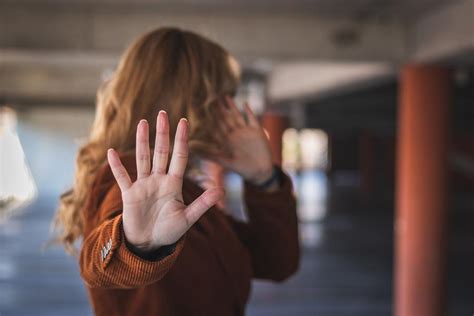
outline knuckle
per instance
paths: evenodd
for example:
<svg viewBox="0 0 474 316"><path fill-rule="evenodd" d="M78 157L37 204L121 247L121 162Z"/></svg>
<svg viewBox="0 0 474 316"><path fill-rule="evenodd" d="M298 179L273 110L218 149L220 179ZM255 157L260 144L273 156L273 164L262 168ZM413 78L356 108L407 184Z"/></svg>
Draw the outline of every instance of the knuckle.
<svg viewBox="0 0 474 316"><path fill-rule="evenodd" d="M123 172L118 172L117 175L117 179L123 180L121 179L126 179L126 173L122 171Z"/></svg>
<svg viewBox="0 0 474 316"><path fill-rule="evenodd" d="M177 158L180 159L187 159L188 157L188 153L186 152L177 152L176 155Z"/></svg>
<svg viewBox="0 0 474 316"><path fill-rule="evenodd" d="M175 173L171 174L172 177L177 180L181 181L183 180L183 176L180 174Z"/></svg>
<svg viewBox="0 0 474 316"><path fill-rule="evenodd" d="M138 155L138 159L141 161L144 161L149 160L149 154L145 153L141 153Z"/></svg>
<svg viewBox="0 0 474 316"><path fill-rule="evenodd" d="M155 167L152 171L152 173L164 173L166 172L166 168L161 166L159 167Z"/></svg>
<svg viewBox="0 0 474 316"><path fill-rule="evenodd" d="M156 147L155 149L155 153L161 155L163 155L168 154L169 150L167 148L163 147Z"/></svg>
<svg viewBox="0 0 474 316"><path fill-rule="evenodd" d="M204 210L208 209L211 206L206 199L204 195L201 200L200 198L199 205L200 203L200 208Z"/></svg>

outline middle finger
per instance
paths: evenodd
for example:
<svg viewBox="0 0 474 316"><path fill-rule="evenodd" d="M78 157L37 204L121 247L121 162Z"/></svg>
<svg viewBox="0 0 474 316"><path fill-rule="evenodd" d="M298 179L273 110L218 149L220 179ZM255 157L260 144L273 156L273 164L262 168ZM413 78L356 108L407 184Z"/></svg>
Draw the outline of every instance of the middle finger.
<svg viewBox="0 0 474 316"><path fill-rule="evenodd" d="M150 159L149 136L149 128L147 120L141 120L137 126L136 141L136 154L137 176L138 179L148 177L150 170Z"/></svg>

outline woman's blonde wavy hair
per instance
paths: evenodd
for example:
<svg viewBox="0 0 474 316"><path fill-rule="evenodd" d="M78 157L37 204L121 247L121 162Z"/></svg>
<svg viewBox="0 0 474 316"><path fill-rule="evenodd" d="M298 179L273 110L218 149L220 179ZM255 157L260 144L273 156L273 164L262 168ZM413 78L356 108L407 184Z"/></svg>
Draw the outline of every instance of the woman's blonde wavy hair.
<svg viewBox="0 0 474 316"><path fill-rule="evenodd" d="M99 88L97 95L95 119L87 142L80 147L77 157L74 183L73 188L62 195L55 219L54 225L58 231L57 239L69 253L75 253L74 243L83 235L83 219L82 211L97 172L106 162L106 150L113 147L121 153L135 149L135 138L136 126L140 119L147 119L150 125L150 143L154 144L156 117L160 110L167 110L170 121L170 131L175 132L180 117L187 117L190 123L189 145L191 161L192 157L227 151L225 141L220 134L216 133L215 122L219 115L214 109L223 95L234 95L239 81L239 74L237 62L219 45L197 34L173 28L160 28L141 36L126 50L113 77Z"/></svg>

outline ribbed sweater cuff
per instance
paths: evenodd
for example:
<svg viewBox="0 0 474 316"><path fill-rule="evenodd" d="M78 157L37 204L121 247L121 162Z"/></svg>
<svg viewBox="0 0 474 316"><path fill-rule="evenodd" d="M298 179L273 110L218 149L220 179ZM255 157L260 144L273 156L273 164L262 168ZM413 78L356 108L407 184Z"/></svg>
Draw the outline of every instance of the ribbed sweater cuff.
<svg viewBox="0 0 474 316"><path fill-rule="evenodd" d="M122 224L122 215L118 215L114 220L112 227L112 245L111 253L103 263L103 269L108 271L118 283L135 286L146 285L155 282L163 277L173 265L180 253L184 245L184 236L177 242L174 251L160 260L152 261L141 258L128 249L126 244Z"/></svg>

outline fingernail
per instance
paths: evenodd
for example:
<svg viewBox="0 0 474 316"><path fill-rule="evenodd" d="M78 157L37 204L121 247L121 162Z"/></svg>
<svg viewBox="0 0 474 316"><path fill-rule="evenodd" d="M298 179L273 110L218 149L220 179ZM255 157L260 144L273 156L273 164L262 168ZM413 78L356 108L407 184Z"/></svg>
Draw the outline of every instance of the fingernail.
<svg viewBox="0 0 474 316"><path fill-rule="evenodd" d="M107 151L107 155L108 159L113 159L114 155L113 157L114 150L113 148L109 148Z"/></svg>
<svg viewBox="0 0 474 316"><path fill-rule="evenodd" d="M181 127L179 134L181 139L187 139L188 131L188 120L185 118L181 118L180 120L180 124L182 122L186 123Z"/></svg>
<svg viewBox="0 0 474 316"><path fill-rule="evenodd" d="M143 119L141 119L140 122L141 124L146 123L147 123L147 120Z"/></svg>
<svg viewBox="0 0 474 316"><path fill-rule="evenodd" d="M167 124L166 112L164 111L160 111L158 115L157 122L157 130L162 131L166 131L166 122Z"/></svg>

